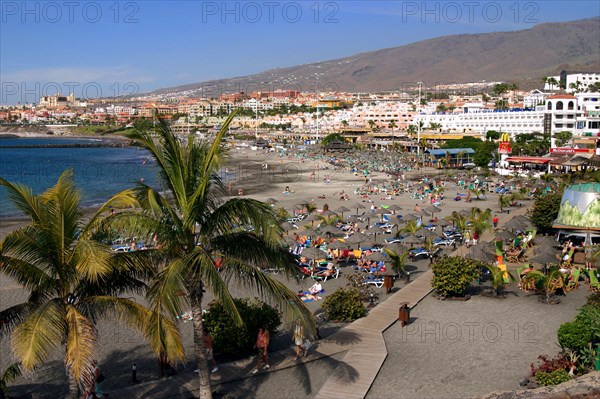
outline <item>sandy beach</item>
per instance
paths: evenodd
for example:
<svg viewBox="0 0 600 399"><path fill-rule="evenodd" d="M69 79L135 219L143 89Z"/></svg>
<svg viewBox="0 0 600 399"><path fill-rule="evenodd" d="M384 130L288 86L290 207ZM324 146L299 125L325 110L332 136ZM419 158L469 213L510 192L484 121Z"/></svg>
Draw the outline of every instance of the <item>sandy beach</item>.
<svg viewBox="0 0 600 399"><path fill-rule="evenodd" d="M515 389L519 379L528 374L529 366L541 354L556 353L556 330L559 324L572 319L578 307L584 303L586 294L585 288L569 294L561 305L547 305L538 302L535 296L522 293L513 285L506 300L477 297L467 302L440 302L430 296L413 310L416 321L413 328L425 328L429 325L447 326L451 323L476 323L481 326L492 323L501 330L502 338L491 343L490 336L481 334L474 340L465 339L449 341L449 335L437 337L419 332L408 335L396 326L384 333L389 355L368 396L374 398L447 398L474 397L497 389ZM325 162L284 157L271 153L247 150L232 150L230 162L224 170L232 196L240 194L263 201L269 198L277 200L274 207L292 210L299 204L313 201L319 210L326 205L333 210L360 202L368 209L372 200L375 206L396 204L404 209L400 214L414 213L413 206L427 207L428 203L412 199L406 193L386 200L381 194L362 198L354 193L355 188L364 186L364 177L345 171L335 170ZM157 362L139 336L111 320L99 324L100 342L98 361L107 370L105 386L109 392L129 384L131 365L136 362L139 380L147 381L156 378L158 371ZM220 391L235 397L275 398L292 397L313 397L324 382L323 378L341 359L332 358L327 361L318 361L307 364L305 372L313 381L309 390L297 390L302 382L287 384L291 379L298 380L298 375L288 369L274 372L253 382L246 380L215 387ZM50 361L33 375L19 378L12 386L11 393L20 398L58 397L66 392L64 368L57 351ZM440 218L450 215L452 211L473 207L497 209L497 195L491 194L484 200L474 200L470 203L452 201L452 197L461 190L442 171L426 168L407 173L407 179L414 175L440 176L447 184ZM2 276L0 280L0 304L3 309L26 299L26 293L15 283ZM178 367L179 373L189 373L193 368L191 323L180 323L188 358L187 363ZM324 297L346 283L343 275L353 271L342 267L342 277L323 283ZM8 340L0 340L0 370L13 361ZM0 219L0 237L22 225L23 218ZM407 269L416 277L428 268L428 260L409 261ZM286 350L291 344L288 334L282 334L273 340L272 351ZM287 282L293 290L305 290L313 283L310 279ZM389 182L390 176L379 172L371 172L372 185ZM326 336L344 326L328 323L321 326L321 335ZM320 307L320 302L311 302L306 305L316 313ZM234 289L234 296L251 296L255 294ZM340 200L342 192L348 194L349 201ZM507 219L513 216L504 213L497 216ZM469 250L463 247L458 252L465 255ZM204 303L213 299L208 292ZM387 299L381 290L380 300ZM396 286L401 289L403 282L397 282ZM509 334L515 329L519 336Z"/></svg>

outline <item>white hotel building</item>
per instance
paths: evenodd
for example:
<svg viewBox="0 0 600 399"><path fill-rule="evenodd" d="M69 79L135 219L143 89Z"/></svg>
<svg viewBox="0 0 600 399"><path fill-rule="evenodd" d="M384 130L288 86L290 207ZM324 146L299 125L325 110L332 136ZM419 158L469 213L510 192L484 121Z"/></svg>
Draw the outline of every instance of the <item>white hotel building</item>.
<svg viewBox="0 0 600 399"><path fill-rule="evenodd" d="M546 103L538 106L532 111L492 111L483 109L483 104L465 103L463 113L441 114L423 114L415 116L416 121L423 121L426 127L430 122L440 124L442 131L461 133L476 133L483 134L490 130L505 132L515 135L527 133L540 132L553 133L563 131L570 131L576 136L590 135L597 138L600 131L600 93L576 93L575 95L567 94L557 94L546 97Z"/></svg>

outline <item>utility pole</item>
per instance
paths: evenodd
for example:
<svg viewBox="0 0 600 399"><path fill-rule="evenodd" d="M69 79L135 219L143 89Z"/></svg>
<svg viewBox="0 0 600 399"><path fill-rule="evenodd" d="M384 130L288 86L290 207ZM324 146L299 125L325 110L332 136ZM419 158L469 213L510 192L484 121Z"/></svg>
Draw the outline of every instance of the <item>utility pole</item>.
<svg viewBox="0 0 600 399"><path fill-rule="evenodd" d="M420 155L420 144L421 128L421 124L420 117L417 123L417 155ZM424 83L419 81L417 84L418 84L418 111L417 111L419 116L420 115L421 107L421 88L423 84Z"/></svg>

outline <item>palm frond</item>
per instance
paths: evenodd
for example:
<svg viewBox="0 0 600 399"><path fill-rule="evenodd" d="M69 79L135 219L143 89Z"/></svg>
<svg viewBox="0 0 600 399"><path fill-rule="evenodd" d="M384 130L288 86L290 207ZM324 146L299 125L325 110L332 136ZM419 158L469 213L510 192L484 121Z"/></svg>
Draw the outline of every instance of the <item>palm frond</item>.
<svg viewBox="0 0 600 399"><path fill-rule="evenodd" d="M313 335L316 330L316 325L312 314L306 307L298 295L281 282L275 279L253 266L247 264L241 260L229 258L223 271L226 275L226 280L237 286L242 287L256 294L265 302L275 306L284 314L287 322L301 321L303 325L307 327L309 332ZM218 297L217 293L212 292Z"/></svg>
<svg viewBox="0 0 600 399"><path fill-rule="evenodd" d="M179 328L172 320L155 311L148 313L146 326L145 335L149 342L152 349L157 356L165 355L169 364L175 364L185 359L185 352L182 343Z"/></svg>
<svg viewBox="0 0 600 399"><path fill-rule="evenodd" d="M147 298L156 312L161 313L165 312L174 317L179 315L183 312L184 296L187 292L185 283L189 273L187 268L188 264L183 260L178 258L172 261L161 271L157 275L150 285L147 291Z"/></svg>
<svg viewBox="0 0 600 399"><path fill-rule="evenodd" d="M190 281L195 282L201 281L201 284L188 284L188 291L191 289L199 289L208 288L222 304L227 313L231 316L235 323L241 325L243 322L236 307L227 285L220 273L213 258L205 251L203 247L199 246L187 256L183 260L187 266L186 267L190 272ZM222 270L226 270L226 265L222 265ZM190 293L190 296L199 295L196 293Z"/></svg>
<svg viewBox="0 0 600 399"><path fill-rule="evenodd" d="M107 275L112 271L113 267L111 263L111 253L106 245L90 240L81 239L77 241L73 254L74 259L70 260L74 263L79 276L79 280L85 280L96 284L102 277Z"/></svg>
<svg viewBox="0 0 600 399"><path fill-rule="evenodd" d="M274 243L266 242L262 237L246 231L240 231L231 233L219 235L210 240L210 247L215 249L220 255L226 258L231 257L238 259L243 259L248 264L262 269L269 268L277 268L284 272L289 276L297 276L296 269L293 264L294 260L292 255L288 251L284 250L279 240Z"/></svg>
<svg viewBox="0 0 600 399"><path fill-rule="evenodd" d="M35 309L36 303L26 302L8 308L0 311L0 320L3 320L0 324L0 339L7 333L11 331L15 327L24 321L31 312Z"/></svg>
<svg viewBox="0 0 600 399"><path fill-rule="evenodd" d="M259 235L267 242L278 242L283 230L277 222L276 216L271 207L264 203L253 199L239 198L235 198L227 201L212 212L206 221L201 226L200 234L204 236L212 236L216 234L225 234L230 232L235 228L251 226L255 229L257 235Z"/></svg>
<svg viewBox="0 0 600 399"><path fill-rule="evenodd" d="M97 229L102 219L102 215L108 210L113 207L120 208L130 208L134 209L139 206L134 190L129 189L120 192L113 196L103 204L98 209L83 228L81 232L81 237L88 238L93 230Z"/></svg>
<svg viewBox="0 0 600 399"><path fill-rule="evenodd" d="M8 197L13 204L22 212L29 217L35 223L42 221L43 211L43 205L39 198L36 196L30 188L24 185L10 182L0 177L0 185L5 187L8 191Z"/></svg>
<svg viewBox="0 0 600 399"><path fill-rule="evenodd" d="M56 299L42 304L27 316L23 322L15 327L11 339L11 343L14 353L25 368L32 369L45 361L51 351L61 343L68 327L65 322L66 310L62 303Z"/></svg>
<svg viewBox="0 0 600 399"><path fill-rule="evenodd" d="M65 364L68 371L78 381L79 385L82 390L93 385L95 381L94 374L94 365L93 365L95 346L97 342L97 331L93 323L81 313L73 305L67 305L65 319L67 327Z"/></svg>

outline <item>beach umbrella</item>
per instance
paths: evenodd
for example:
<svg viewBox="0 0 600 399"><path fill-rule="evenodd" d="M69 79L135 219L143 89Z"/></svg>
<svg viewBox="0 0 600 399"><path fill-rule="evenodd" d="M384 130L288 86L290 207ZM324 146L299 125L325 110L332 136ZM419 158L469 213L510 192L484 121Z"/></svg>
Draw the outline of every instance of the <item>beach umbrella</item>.
<svg viewBox="0 0 600 399"><path fill-rule="evenodd" d="M365 206L359 202L356 202L355 204L351 206L353 208L351 209L356 209L356 214L358 215L359 213L359 209L365 209Z"/></svg>
<svg viewBox="0 0 600 399"><path fill-rule="evenodd" d="M387 257L384 253L380 252L373 252L367 256L365 258L373 261L389 261L389 257Z"/></svg>
<svg viewBox="0 0 600 399"><path fill-rule="evenodd" d="M351 243L359 243L368 241L368 237L364 234L360 233L355 233L347 239L346 238L346 242Z"/></svg>
<svg viewBox="0 0 600 399"><path fill-rule="evenodd" d="M290 230L295 229L295 226L290 223L286 221L281 224L281 228L285 231L286 231L286 233Z"/></svg>
<svg viewBox="0 0 600 399"><path fill-rule="evenodd" d="M534 252L539 248L556 248L560 247L560 246L559 242L554 239L554 237L548 236L542 236L536 235L536 236L533 240L534 245L535 243Z"/></svg>
<svg viewBox="0 0 600 399"><path fill-rule="evenodd" d="M327 253L316 247L309 247L303 249L300 255L308 259L315 260L321 259L325 259L327 257Z"/></svg>
<svg viewBox="0 0 600 399"><path fill-rule="evenodd" d="M321 212L320 216L325 217L337 216L337 212L336 214L335 212L330 210L326 210L326 211Z"/></svg>
<svg viewBox="0 0 600 399"><path fill-rule="evenodd" d="M463 209L457 212L459 213L459 214L464 217L469 217L471 215L471 211L467 209Z"/></svg>
<svg viewBox="0 0 600 399"><path fill-rule="evenodd" d="M441 219L436 222L435 221L435 225L441 227L442 229L452 224L448 221L444 219Z"/></svg>
<svg viewBox="0 0 600 399"><path fill-rule="evenodd" d="M472 248L470 253L465 256L468 258L485 262L493 262L496 256L496 252L495 247L493 242L481 242Z"/></svg>
<svg viewBox="0 0 600 399"><path fill-rule="evenodd" d="M343 232L341 231L337 228L331 225L325 225L325 226L319 229L321 233L333 235L343 235Z"/></svg>
<svg viewBox="0 0 600 399"><path fill-rule="evenodd" d="M539 253L530 259L530 262L541 264L558 263L559 263L559 257L558 252L554 250L553 252L547 251L543 251Z"/></svg>
<svg viewBox="0 0 600 399"><path fill-rule="evenodd" d="M426 228L420 228L415 234L415 236L419 237L423 237L427 239L432 238L437 238L438 236L436 233Z"/></svg>
<svg viewBox="0 0 600 399"><path fill-rule="evenodd" d="M404 215L400 220L405 221L403 222L415 221L419 219L418 217L411 213L411 214Z"/></svg>
<svg viewBox="0 0 600 399"><path fill-rule="evenodd" d="M399 206L395 204L393 204L391 205L386 209L396 212L403 210L404 209Z"/></svg>
<svg viewBox="0 0 600 399"><path fill-rule="evenodd" d="M422 242L424 241L414 236L409 236L402 240L402 244L405 244L412 247L412 246L416 245L424 243Z"/></svg>
<svg viewBox="0 0 600 399"><path fill-rule="evenodd" d="M424 209L424 212L433 214L437 212L441 212L442 210L442 209L434 205L432 205Z"/></svg>
<svg viewBox="0 0 600 399"><path fill-rule="evenodd" d="M276 199L272 198L269 198L265 200L265 203L272 205L273 205L278 202L280 202Z"/></svg>
<svg viewBox="0 0 600 399"><path fill-rule="evenodd" d="M396 253L397 254L401 254L405 251L409 249L408 248L405 244L399 243L392 243L386 245L385 248L390 250Z"/></svg>
<svg viewBox="0 0 600 399"><path fill-rule="evenodd" d="M283 239L289 246L295 246L297 243L294 239L288 236L284 236Z"/></svg>
<svg viewBox="0 0 600 399"><path fill-rule="evenodd" d="M303 235L309 236L311 237L315 237L319 235L320 234L313 229L314 228L307 226L309 225L305 225L298 229L298 234Z"/></svg>
<svg viewBox="0 0 600 399"><path fill-rule="evenodd" d="M521 215L513 218L504 225L504 228L508 230L514 231L519 230L525 230L528 228L532 227L532 224L527 217Z"/></svg>
<svg viewBox="0 0 600 399"><path fill-rule="evenodd" d="M340 213L341 213L343 219L343 214L346 212L350 212L351 210L343 206L341 206L334 211Z"/></svg>
<svg viewBox="0 0 600 399"><path fill-rule="evenodd" d="M328 247L332 249L347 249L350 247L348 243L347 242L343 242L336 239L337 240L335 240L328 244Z"/></svg>

